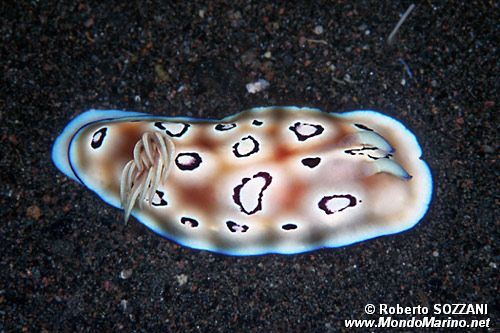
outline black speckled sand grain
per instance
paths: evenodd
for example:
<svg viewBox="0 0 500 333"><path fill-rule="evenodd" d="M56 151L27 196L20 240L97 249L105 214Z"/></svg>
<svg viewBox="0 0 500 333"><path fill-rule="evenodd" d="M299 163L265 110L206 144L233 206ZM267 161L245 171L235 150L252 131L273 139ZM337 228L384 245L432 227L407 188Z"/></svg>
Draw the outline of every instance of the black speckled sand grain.
<svg viewBox="0 0 500 333"><path fill-rule="evenodd" d="M498 173L498 66L499 2L478 1L449 5L421 3L414 8L388 46L387 38L410 4L390 1L358 4L344 1L302 5L228 1L206 4L205 0L175 4L147 2L62 3L39 1L7 2L0 4L0 144L0 332L119 332L193 331L214 332L333 332L345 330L344 319L377 319L364 313L365 303L431 307L437 303L488 303L489 314L464 318L491 319L490 327L498 327ZM434 197L429 212L416 227L402 234L384 237L339 249L329 249L293 256L228 257L182 248L153 234L134 221L124 227L121 214L57 171L50 161L51 143L70 118L89 108L118 108L173 116L184 115L219 118L250 107L272 105L315 106L327 111L345 111L368 108L377 109L402 121L417 135L434 176ZM249 95L245 85L261 79L270 83L268 89Z"/></svg>

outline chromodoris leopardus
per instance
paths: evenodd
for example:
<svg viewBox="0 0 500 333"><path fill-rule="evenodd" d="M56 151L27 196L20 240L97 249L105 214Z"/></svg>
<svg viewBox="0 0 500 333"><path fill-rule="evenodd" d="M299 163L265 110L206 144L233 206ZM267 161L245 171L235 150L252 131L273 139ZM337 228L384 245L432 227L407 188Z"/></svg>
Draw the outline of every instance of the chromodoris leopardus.
<svg viewBox="0 0 500 333"><path fill-rule="evenodd" d="M400 232L414 226L427 211L432 192L432 180L429 168L421 158L421 149L414 135L395 119L374 111L356 111L344 113L327 113L316 109L291 107L266 107L253 109L219 120L177 118L114 110L89 110L71 121L56 140L52 152L52 158L58 168L69 177L85 185L112 206L124 209L125 221L131 215L156 233L189 247L233 255L252 255L270 253L292 254L327 247L338 247L383 235Z"/></svg>

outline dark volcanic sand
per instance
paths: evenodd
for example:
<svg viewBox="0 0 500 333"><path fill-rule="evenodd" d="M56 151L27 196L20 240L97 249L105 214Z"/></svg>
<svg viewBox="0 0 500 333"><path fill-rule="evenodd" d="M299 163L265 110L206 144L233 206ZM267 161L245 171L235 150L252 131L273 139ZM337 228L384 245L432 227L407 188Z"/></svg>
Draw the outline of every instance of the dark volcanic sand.
<svg viewBox="0 0 500 333"><path fill-rule="evenodd" d="M195 3L175 5L137 1L100 4L82 2L75 4L40 1L4 1L0 6L0 83L1 157L0 202L0 332L111 331L140 332L170 331L239 332L295 331L324 332L342 330L344 318L374 319L363 312L366 303L412 306L431 306L436 303L488 303L489 314L478 319L491 318L490 327L498 327L499 237L498 208L498 123L500 82L498 73L500 8L497 1L475 1L464 4L419 4L401 27L392 46L387 46L386 39L409 4L389 1L352 5L350 0L313 5L272 4L241 1L240 5ZM252 106L295 105L319 107L328 112L372 108L401 120L417 135L434 176L435 192L429 212L415 228L400 234L384 237L337 249L326 249L294 256L229 257L181 247L159 237L135 221L123 226L122 212L103 203L92 193L61 174L50 161L51 142L70 119L88 108L118 108L167 115L223 117ZM261 78L271 82L268 90L254 94L247 93L245 84Z"/></svg>

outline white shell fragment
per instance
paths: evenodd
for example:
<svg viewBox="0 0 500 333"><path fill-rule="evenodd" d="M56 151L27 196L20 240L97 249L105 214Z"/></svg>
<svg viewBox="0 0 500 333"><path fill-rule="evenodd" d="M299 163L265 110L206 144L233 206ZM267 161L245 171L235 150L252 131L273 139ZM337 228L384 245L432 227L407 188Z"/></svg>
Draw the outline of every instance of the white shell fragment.
<svg viewBox="0 0 500 333"><path fill-rule="evenodd" d="M263 79L262 79L257 80L257 81L246 84L246 88L248 93L253 94L267 89L268 87L269 89L270 84L269 82Z"/></svg>
<svg viewBox="0 0 500 333"><path fill-rule="evenodd" d="M122 111L87 111L70 122L54 144L52 157L57 167L67 175L88 187L109 204L125 210L125 221L131 215L158 234L189 247L233 255L254 255L268 253L292 254L327 247L338 247L383 235L401 232L414 226L427 211L432 192L432 179L415 136L396 120L374 111L357 111L339 114L322 112L317 109L289 107L268 107L248 110L221 120L173 118Z"/></svg>

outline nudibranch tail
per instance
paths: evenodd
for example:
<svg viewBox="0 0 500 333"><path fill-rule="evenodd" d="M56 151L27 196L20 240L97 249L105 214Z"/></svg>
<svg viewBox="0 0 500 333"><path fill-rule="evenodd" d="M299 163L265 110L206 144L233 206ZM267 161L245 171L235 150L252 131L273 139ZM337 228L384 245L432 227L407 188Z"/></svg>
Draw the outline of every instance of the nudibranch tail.
<svg viewBox="0 0 500 333"><path fill-rule="evenodd" d="M138 201L142 210L145 202L152 206L152 199L158 186L165 183L172 168L175 151L175 147L172 141L166 134L158 132L145 132L135 146L133 153L133 159L128 162L123 169L120 180L120 195L121 205L124 210L124 216L125 224L128 220L132 210Z"/></svg>

